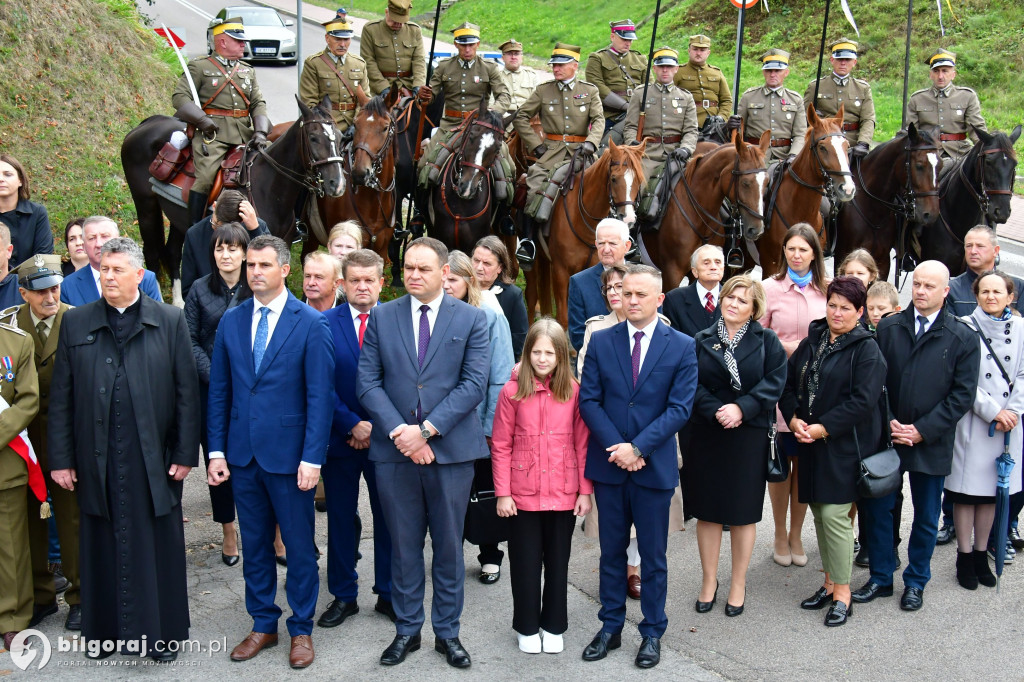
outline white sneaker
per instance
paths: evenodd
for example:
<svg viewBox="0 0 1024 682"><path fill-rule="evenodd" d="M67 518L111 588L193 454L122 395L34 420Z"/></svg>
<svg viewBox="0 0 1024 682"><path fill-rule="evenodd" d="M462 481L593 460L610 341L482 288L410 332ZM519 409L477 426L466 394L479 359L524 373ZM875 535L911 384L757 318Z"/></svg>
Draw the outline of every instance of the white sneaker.
<svg viewBox="0 0 1024 682"><path fill-rule="evenodd" d="M542 648L542 642L539 634L528 636L517 633L518 643L520 650L529 654L537 654L541 652Z"/></svg>
<svg viewBox="0 0 1024 682"><path fill-rule="evenodd" d="M545 632L541 630L543 644L542 647L544 653L554 654L561 653L564 648L563 636L560 634L554 634Z"/></svg>

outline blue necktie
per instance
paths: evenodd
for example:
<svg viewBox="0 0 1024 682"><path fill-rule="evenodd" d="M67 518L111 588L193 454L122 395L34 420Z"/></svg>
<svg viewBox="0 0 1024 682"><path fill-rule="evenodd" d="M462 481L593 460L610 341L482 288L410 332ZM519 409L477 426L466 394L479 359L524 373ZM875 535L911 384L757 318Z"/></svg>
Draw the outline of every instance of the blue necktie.
<svg viewBox="0 0 1024 682"><path fill-rule="evenodd" d="M269 307L263 307L259 310L261 317L258 323L253 346L253 351L254 371L258 372L266 350L269 334L269 330L268 315L270 311Z"/></svg>

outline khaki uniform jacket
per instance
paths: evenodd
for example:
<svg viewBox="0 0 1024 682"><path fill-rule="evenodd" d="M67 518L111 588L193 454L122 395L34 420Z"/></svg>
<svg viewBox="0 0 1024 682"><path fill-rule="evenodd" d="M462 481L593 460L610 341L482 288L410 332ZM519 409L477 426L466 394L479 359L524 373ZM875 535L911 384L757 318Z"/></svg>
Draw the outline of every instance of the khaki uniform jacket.
<svg viewBox="0 0 1024 682"><path fill-rule="evenodd" d="M782 87L776 92L762 85L745 90L740 100L737 113L745 123L745 137L758 139L764 131L770 129L772 141L790 139L792 144L781 146L771 146L768 155L768 162L783 160L791 154L798 154L804 146L804 137L807 127L805 106L799 94L795 91Z"/></svg>
<svg viewBox="0 0 1024 682"><path fill-rule="evenodd" d="M499 70L499 75L510 95L510 103L509 110L514 110L521 106L532 93L541 80L540 76L534 68L522 64L516 72L510 72L502 66Z"/></svg>
<svg viewBox="0 0 1024 682"><path fill-rule="evenodd" d="M693 153L698 137L696 108L692 96L686 91L671 83L663 88L660 83L651 85L648 89L643 136L659 138L681 135L681 142L668 143L649 141L645 149L644 167L645 175L650 178L655 168L664 161L671 150L681 146ZM627 110L624 129L624 143L636 141L643 91L642 87L631 101Z"/></svg>
<svg viewBox="0 0 1024 682"><path fill-rule="evenodd" d="M10 405L0 413L0 491L27 485L28 474L26 462L8 445L21 431L26 429L35 417L39 409L39 391L32 339L23 331L5 324L0 325L0 395ZM4 518L3 523L8 526L9 521ZM6 367L9 358L11 368Z"/></svg>
<svg viewBox="0 0 1024 682"><path fill-rule="evenodd" d="M803 98L805 103L815 101L815 109L819 116L834 117L838 111L840 105L844 105L844 133L851 146L859 142L871 143L875 127L875 111L870 83L866 81L849 76L842 78L832 74L821 78L816 102L814 99L815 80L809 83ZM847 129L856 125L857 129Z"/></svg>
<svg viewBox="0 0 1024 682"><path fill-rule="evenodd" d="M507 88L499 74L500 66L477 55L468 65L464 63L458 56L443 59L432 73L430 85L436 96L443 92L445 111L471 112L479 109L481 100L488 101L492 95L494 99L493 109L501 113L510 107L510 96ZM465 119L459 116L443 115L439 126L442 132L447 132L461 124Z"/></svg>
<svg viewBox="0 0 1024 682"><path fill-rule="evenodd" d="M369 95L376 95L390 86L392 81L398 80L401 85L409 89L426 84L426 60L421 29L419 25L413 22L406 22L399 31L392 31L383 20L365 24L360 39L360 55L366 64L370 90Z"/></svg>
<svg viewBox="0 0 1024 682"><path fill-rule="evenodd" d="M583 136L597 148L604 131L604 117L598 89L594 84L575 78L570 87L560 88L558 81L550 81L538 85L534 92L519 109L513 125L523 141L526 150L531 151L541 144L548 146L548 151L535 164L546 170L551 170L564 163L575 149L582 143L548 139L539 137L530 124L530 119L539 113L542 128L545 134Z"/></svg>
<svg viewBox="0 0 1024 682"><path fill-rule="evenodd" d="M733 101L728 83L723 73L718 67L706 63L703 67L699 67L688 61L677 70L674 80L675 85L691 94L695 102L698 120L698 127L703 125L707 117L713 115L719 115L727 118L731 114Z"/></svg>
<svg viewBox="0 0 1024 682"><path fill-rule="evenodd" d="M967 134L970 140L978 141L971 126L987 131L985 120L981 114L980 102L975 91L970 88L950 84L941 92L933 87L916 91L910 96L908 104L907 124L928 125L938 126L942 134ZM956 160L966 154L972 146L971 141L965 140L940 141L944 155Z"/></svg>
<svg viewBox="0 0 1024 682"><path fill-rule="evenodd" d="M212 109L248 111L249 117L210 116L218 127L217 141L227 145L246 144L253 134L250 116L267 114L266 105L257 82L255 69L245 62L239 61L232 65L216 56L194 58L188 65L188 70L192 77L202 106L206 109ZM172 96L172 104L176 110L186 103L193 101L187 80L183 73ZM217 67L215 63L230 75L235 68L232 80L249 101L248 106L237 89L230 83L223 87L225 76ZM216 92L217 97L207 103Z"/></svg>
<svg viewBox="0 0 1024 682"><path fill-rule="evenodd" d="M58 344L60 327L65 312L72 307L61 302L44 345L35 328L28 304L17 306L17 326L31 338L34 349L34 360L37 371L39 391L39 412L28 427L29 436L43 471L48 472L47 424L50 386L54 364L54 359Z"/></svg>
<svg viewBox="0 0 1024 682"><path fill-rule="evenodd" d="M611 92L618 94L628 102L633 92L643 86L647 62L645 57L633 49L623 55L615 53L610 45L589 55L585 70L585 79L597 86L602 101ZM623 112L616 110L607 110L606 118L616 116Z"/></svg>
<svg viewBox="0 0 1024 682"><path fill-rule="evenodd" d="M336 62L326 49L305 59L299 85L299 98L310 107L317 105L325 95L329 95L332 105L332 114L338 129L344 131L353 123L356 112L357 101L342 82L335 70L341 73L353 91L358 92L360 88L364 93L368 90L366 67L365 61L357 55L350 53L345 54L343 65ZM331 63L325 63L324 57Z"/></svg>

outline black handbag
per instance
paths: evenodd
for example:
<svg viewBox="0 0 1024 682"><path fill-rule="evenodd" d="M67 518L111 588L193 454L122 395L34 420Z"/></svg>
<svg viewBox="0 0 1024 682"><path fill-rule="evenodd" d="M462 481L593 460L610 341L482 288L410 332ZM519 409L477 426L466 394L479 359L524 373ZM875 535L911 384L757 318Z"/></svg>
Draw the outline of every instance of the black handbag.
<svg viewBox="0 0 1024 682"><path fill-rule="evenodd" d="M888 437L888 443L887 447L866 457L862 456L855 427L853 431L855 443L860 461L860 472L858 480L858 491L863 498L881 498L894 492L902 486L902 474L900 470L900 458L892 443L891 432L888 420L888 410L887 389L883 386L882 398L883 406L883 419Z"/></svg>
<svg viewBox="0 0 1024 682"><path fill-rule="evenodd" d="M497 499L494 489L492 465L490 457L474 461L474 478L464 524L464 539L474 545L494 544L509 540L511 519L497 516Z"/></svg>
<svg viewBox="0 0 1024 682"><path fill-rule="evenodd" d="M789 473L788 458L782 455L777 440L777 426L774 408L772 409L769 419L769 431L768 435L769 445L769 458L767 474L766 478L768 483L778 483L786 481Z"/></svg>

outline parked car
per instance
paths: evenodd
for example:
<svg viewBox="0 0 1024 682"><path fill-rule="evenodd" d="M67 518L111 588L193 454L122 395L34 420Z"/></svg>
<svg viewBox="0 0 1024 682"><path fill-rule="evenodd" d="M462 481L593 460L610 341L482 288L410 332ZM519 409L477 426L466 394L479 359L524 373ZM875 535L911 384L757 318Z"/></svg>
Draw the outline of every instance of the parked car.
<svg viewBox="0 0 1024 682"><path fill-rule="evenodd" d="M293 66L297 61L296 34L286 27L294 26L293 19L283 20L276 10L266 7L244 6L234 6L222 8L211 22L207 30L207 47L209 55L214 53L212 28L229 17L241 17L247 39L243 59L249 62L271 61Z"/></svg>

